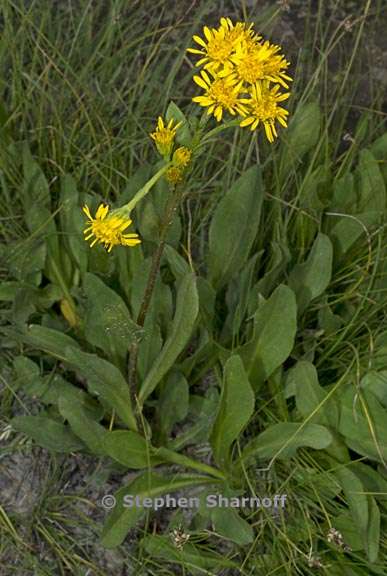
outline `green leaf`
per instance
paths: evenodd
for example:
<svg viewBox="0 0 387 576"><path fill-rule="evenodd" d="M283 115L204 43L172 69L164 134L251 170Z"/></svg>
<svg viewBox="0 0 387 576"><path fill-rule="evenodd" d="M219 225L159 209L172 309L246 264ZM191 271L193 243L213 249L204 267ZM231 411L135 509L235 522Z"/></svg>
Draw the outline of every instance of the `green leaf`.
<svg viewBox="0 0 387 576"><path fill-rule="evenodd" d="M147 468L163 461L153 457L151 453L152 448L145 438L133 431L118 430L106 433L103 442L103 450L112 458L128 468L137 469Z"/></svg>
<svg viewBox="0 0 387 576"><path fill-rule="evenodd" d="M377 370L371 370L363 376L360 384L363 389L371 392L379 401L382 404L387 408L387 370L375 371Z"/></svg>
<svg viewBox="0 0 387 576"><path fill-rule="evenodd" d="M361 238L363 242L367 242L368 235L367 237L368 228L372 226L379 217L379 212L364 212L358 214L348 215L337 218L338 222L333 227L330 233L334 248L336 257L337 260L343 257L353 246L358 239Z"/></svg>
<svg viewBox="0 0 387 576"><path fill-rule="evenodd" d="M252 297L249 299L252 305L252 309L250 305L250 312L252 315L255 311L257 306L257 298L260 294L266 298L268 297L278 284L278 279L285 270L288 263L291 257L288 247L284 244L272 241L269 248L267 250L269 258L269 262L265 268L265 274L255 285L252 290Z"/></svg>
<svg viewBox="0 0 387 576"><path fill-rule="evenodd" d="M382 219L386 206L386 193L384 180L377 161L369 150L362 150L359 154L359 164L357 170L359 181L359 187L360 197L358 207L358 212L373 212L378 215L375 220L375 224Z"/></svg>
<svg viewBox="0 0 387 576"><path fill-rule="evenodd" d="M77 349L79 347L77 342L69 336L57 330L38 325L29 325L23 332L19 332L15 337L30 346L55 357L61 360L66 360L66 348L70 349L71 348Z"/></svg>
<svg viewBox="0 0 387 576"><path fill-rule="evenodd" d="M107 432L104 427L90 417L86 401L82 403L77 396L73 396L69 390L67 393L62 392L58 400L58 405L59 411L63 418L68 421L72 430L77 437L81 439L93 454L100 455L105 454L103 447L103 441L104 437Z"/></svg>
<svg viewBox="0 0 387 576"><path fill-rule="evenodd" d="M33 285L40 285L42 275L41 273L45 266L47 254L47 247L45 242L39 238L24 240L11 243L7 246L6 261L11 275L17 279Z"/></svg>
<svg viewBox="0 0 387 576"><path fill-rule="evenodd" d="M251 526L232 508L214 507L216 508L211 509L211 519L214 524L215 532L223 537L232 541L241 546L250 544L254 539L254 532Z"/></svg>
<svg viewBox="0 0 387 576"><path fill-rule="evenodd" d="M298 448L305 447L309 447L318 450L327 448L331 443L333 438L328 429L321 425L284 422L272 425L247 444L243 452L242 458L245 459L254 456L264 460L275 456L281 459L287 459L295 456Z"/></svg>
<svg viewBox="0 0 387 576"><path fill-rule="evenodd" d="M211 440L215 461L221 466L227 463L229 456L229 450L233 441L237 439L239 435L248 423L254 411L255 397L242 362L239 356L234 355L225 363L224 372L223 385L220 406L214 425Z"/></svg>
<svg viewBox="0 0 387 576"><path fill-rule="evenodd" d="M135 430L137 429L136 421L132 409L128 385L118 368L94 354L90 354L74 348L68 348L65 350L66 356L66 361L86 378L89 392L94 395L100 396L118 415L129 428Z"/></svg>
<svg viewBox="0 0 387 576"><path fill-rule="evenodd" d="M367 554L368 558L371 563L375 563L377 561L379 552L380 538L381 521L380 512L377 504L372 496L368 496L369 506L369 523L367 529Z"/></svg>
<svg viewBox="0 0 387 576"><path fill-rule="evenodd" d="M362 390L361 395L358 395L355 388L349 388L340 396L340 418L338 431L345 437L346 443L348 447L362 455L385 464L387 461L387 432L385 424L386 418L386 411L374 395L366 390Z"/></svg>
<svg viewBox="0 0 387 576"><path fill-rule="evenodd" d="M365 490L362 483L355 473L351 471L349 467L344 467L344 466L337 469L334 473L338 480L342 488L351 513L354 525L356 526L362 539L364 548L366 547L367 535L367 530L369 519L368 500L366 495L362 493L366 491Z"/></svg>
<svg viewBox="0 0 387 576"><path fill-rule="evenodd" d="M52 374L41 376L39 367L31 360L23 356L15 357L13 364L16 376L15 389L21 387L30 397L37 398L43 403L57 405L61 394L73 398L76 403L81 405L87 417L99 420L103 417L103 408L83 390L73 385L68 382L58 374Z"/></svg>
<svg viewBox="0 0 387 576"><path fill-rule="evenodd" d="M370 562L376 562L379 550L380 530L380 512L374 498L370 495L365 494L367 491L362 482L355 472L347 467L342 467L335 471L335 475L339 481L342 487L351 513L353 524L357 528L363 543L363 547L366 552Z"/></svg>
<svg viewBox="0 0 387 576"><path fill-rule="evenodd" d="M283 135L283 140L286 144L281 160L281 173L287 176L287 171L293 167L296 168L298 163L306 153L314 148L317 144L320 136L321 116L319 105L314 102L308 104L299 106L290 121L288 131Z"/></svg>
<svg viewBox="0 0 387 576"><path fill-rule="evenodd" d="M30 210L37 205L40 209L50 204L50 194L48 182L39 165L33 158L26 142L23 147L22 157L23 161L23 170L24 176L23 195L25 211L31 214ZM29 229L32 231L45 221L50 212L45 210L38 210L33 212L34 216L33 220L29 225Z"/></svg>
<svg viewBox="0 0 387 576"><path fill-rule="evenodd" d="M299 361L289 374L289 378L295 382L297 409L304 418L308 418L308 422L320 423L324 425L336 428L338 424L338 407L335 402L331 399L326 400L327 393L319 384L317 371L312 363L305 361ZM309 419L309 416L314 412L316 412L314 416Z"/></svg>
<svg viewBox="0 0 387 576"><path fill-rule="evenodd" d="M151 316L147 316L145 323L143 335L139 343L138 361L137 366L140 380L143 381L151 365L153 364L160 353L163 342L159 325L154 323Z"/></svg>
<svg viewBox="0 0 387 576"><path fill-rule="evenodd" d="M84 280L84 290L87 298L85 324L84 326L85 336L88 341L110 356L111 360L120 365L124 365L129 347L131 343L136 337L139 331L139 327L131 320L128 309L121 297L115 291L111 289L101 280L93 274L87 273Z"/></svg>
<svg viewBox="0 0 387 576"><path fill-rule="evenodd" d="M129 506L130 502L130 497L138 496L141 502L145 497L154 498L163 494L169 494L187 487L216 482L213 478L209 478L205 476L193 475L175 475L172 477L167 477L152 473L146 472L138 477L128 485L122 488L115 494L116 500L116 504L114 509L108 517L103 529L102 536L102 545L108 548L112 548L121 544L124 539L131 528L135 526L146 510L143 506Z"/></svg>
<svg viewBox="0 0 387 576"><path fill-rule="evenodd" d="M215 388L210 388L203 397L191 394L190 399L189 418L195 423L186 430L180 433L179 436L167 445L174 450L179 450L185 446L207 442L219 404L219 394Z"/></svg>
<svg viewBox="0 0 387 576"><path fill-rule="evenodd" d="M86 219L80 208L79 201L79 196L75 181L72 176L66 174L61 179L61 202L62 202L60 214L62 227L64 234L64 240L69 252L69 253L81 272L85 273L87 269L88 256L89 251L88 246L84 239L83 231L85 227Z"/></svg>
<svg viewBox="0 0 387 576"><path fill-rule="evenodd" d="M306 309L311 301L323 294L328 286L331 279L333 250L331 242L326 235L319 233L316 238L311 250L305 263L296 265L292 271L289 278L289 285L296 294L298 313L301 315Z"/></svg>
<svg viewBox="0 0 387 576"><path fill-rule="evenodd" d="M259 166L253 166L238 179L227 193L223 196L215 210L209 229L209 251L208 260L210 280L217 288L227 283L245 265L259 228L261 210L263 198L263 192L261 170Z"/></svg>
<svg viewBox="0 0 387 576"><path fill-rule="evenodd" d="M186 146L190 146L192 139L191 132L190 134L189 124L185 115L175 103L171 101L168 106L166 113L166 120L168 123L171 119L175 120L174 125L177 122L182 122L181 126L178 129L176 135L176 141L180 144Z"/></svg>
<svg viewBox="0 0 387 576"><path fill-rule="evenodd" d="M139 394L139 402L143 403L172 366L188 342L192 334L199 307L195 276L190 273L184 277L178 290L175 315L172 324L170 333L159 355L151 368L140 389Z"/></svg>
<svg viewBox="0 0 387 576"><path fill-rule="evenodd" d="M187 416L189 405L189 388L188 383L183 374L179 372L172 372L166 380L165 384L161 390L158 402L157 410L160 423L160 427L164 435L168 436L176 422L182 421Z"/></svg>
<svg viewBox="0 0 387 576"><path fill-rule="evenodd" d="M11 424L14 429L25 434L31 438L39 445L54 452L60 452L67 453L84 449L84 443L73 434L69 426L66 426L54 420L44 416L17 416L11 419Z"/></svg>
<svg viewBox="0 0 387 576"><path fill-rule="evenodd" d="M260 305L254 317L254 338L240 349L240 354L244 362L250 382L255 390L287 359L293 347L297 326L296 317L297 313L295 296L291 289L281 284L272 294L269 299Z"/></svg>
<svg viewBox="0 0 387 576"><path fill-rule="evenodd" d="M190 272L190 267L188 263L173 247L168 244L166 244L164 248L164 256L168 262L170 268L176 280L179 281L186 275Z"/></svg>

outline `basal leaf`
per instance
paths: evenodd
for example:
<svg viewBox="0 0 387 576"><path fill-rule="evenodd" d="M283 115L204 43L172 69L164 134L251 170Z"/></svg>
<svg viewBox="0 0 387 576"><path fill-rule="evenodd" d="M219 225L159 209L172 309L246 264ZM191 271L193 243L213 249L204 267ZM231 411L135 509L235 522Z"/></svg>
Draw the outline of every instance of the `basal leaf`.
<svg viewBox="0 0 387 576"><path fill-rule="evenodd" d="M211 442L214 454L215 461L222 466L228 461L229 455L229 450L233 441L237 438L249 421L254 411L255 397L241 360L239 356L234 355L225 363L224 372L223 385L220 406L214 425L211 437Z"/></svg>
<svg viewBox="0 0 387 576"><path fill-rule="evenodd" d="M84 449L84 443L71 431L70 427L45 416L16 416L11 420L11 424L14 429L25 434L31 438L39 445L51 451L67 453Z"/></svg>
<svg viewBox="0 0 387 576"><path fill-rule="evenodd" d="M131 320L128 309L123 300L117 293L106 285L103 281L93 274L87 273L84 280L84 290L87 298L85 324L84 323L85 336L90 343L96 346L101 350L108 353L111 359L120 365L124 365L128 350L132 341L135 339L139 329L135 323Z"/></svg>
<svg viewBox="0 0 387 576"><path fill-rule="evenodd" d="M307 259L305 263L296 265L292 271L289 278L289 285L296 294L298 313L301 315L306 309L311 301L323 294L330 282L332 271L332 264L333 252L332 245L327 235L319 233L316 238Z"/></svg>
<svg viewBox="0 0 387 576"><path fill-rule="evenodd" d="M135 418L132 410L128 384L119 369L107 361L94 354L90 354L74 348L66 348L66 361L74 368L82 374L87 381L87 385L90 393L101 397L117 414L130 429L136 430L137 426Z"/></svg>
<svg viewBox="0 0 387 576"><path fill-rule="evenodd" d="M297 313L295 296L291 289L281 284L272 294L269 299L260 305L254 317L254 338L240 349L240 354L243 360L250 382L255 390L287 359L293 347L297 325L296 317Z"/></svg>
<svg viewBox="0 0 387 576"><path fill-rule="evenodd" d="M286 459L295 456L297 449L303 447L309 447L318 450L326 448L331 444L333 438L328 429L321 425L284 422L270 426L255 438L249 442L243 452L242 458L244 459L254 456L264 460L276 456L281 459Z"/></svg>
<svg viewBox="0 0 387 576"><path fill-rule="evenodd" d="M212 218L209 231L209 252L208 259L210 279L214 286L218 288L228 282L244 265L248 257L259 228L263 194L261 171L259 166L253 166L238 179L221 199Z"/></svg>
<svg viewBox="0 0 387 576"><path fill-rule="evenodd" d="M164 377L186 345L192 334L193 329L198 313L199 304L195 276L190 273L183 278L178 290L175 314L173 320L170 333L158 357L152 366L139 391L139 400L142 404L145 399L149 396L160 381Z"/></svg>
<svg viewBox="0 0 387 576"><path fill-rule="evenodd" d="M138 496L141 502L145 497L154 499L156 497L165 494L173 495L173 493L187 487L215 482L213 478L209 478L205 476L193 475L175 475L171 477L162 476L158 474L146 472L138 477L127 486L123 487L115 494L116 500L116 505L114 509L108 517L103 529L102 538L102 545L108 548L112 548L121 544L124 539L131 528L135 526L146 510L142 507L136 506L131 497ZM133 505L130 504L132 500Z"/></svg>

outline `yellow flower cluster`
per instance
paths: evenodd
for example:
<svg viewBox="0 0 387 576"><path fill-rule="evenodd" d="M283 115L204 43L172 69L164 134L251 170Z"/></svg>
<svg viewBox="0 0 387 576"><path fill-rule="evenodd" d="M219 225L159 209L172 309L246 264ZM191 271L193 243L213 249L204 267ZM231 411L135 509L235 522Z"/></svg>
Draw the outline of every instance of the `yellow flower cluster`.
<svg viewBox="0 0 387 576"><path fill-rule="evenodd" d="M188 48L189 52L201 56L196 66L204 66L199 75L195 75L194 80L204 91L203 95L194 97L193 101L208 109L207 113L221 122L224 112L242 117L241 126L249 126L254 131L262 121L268 141L273 142L277 134L275 120L286 128L288 112L278 104L289 97L290 92L280 93L280 87L288 88L288 82L292 80L286 73L289 63L280 52L281 48L264 40L253 31L253 24L238 22L234 25L229 18L221 18L218 28L210 28L206 26L203 29L204 39L196 35L192 37L200 48Z"/></svg>

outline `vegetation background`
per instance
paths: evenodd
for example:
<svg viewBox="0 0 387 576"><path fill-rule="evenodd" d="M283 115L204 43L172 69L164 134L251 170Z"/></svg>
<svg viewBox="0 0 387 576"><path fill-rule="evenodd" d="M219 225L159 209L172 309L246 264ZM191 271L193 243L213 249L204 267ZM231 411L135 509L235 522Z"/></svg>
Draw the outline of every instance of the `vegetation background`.
<svg viewBox="0 0 387 576"><path fill-rule="evenodd" d="M190 101L196 90L192 81L193 61L185 51L204 24L215 25L221 16L254 22L257 30L283 48L295 79L289 106L292 116L311 102L318 102L320 131L311 121L306 137L305 156L298 150L295 158L291 139L284 130L273 150L261 137L252 141L247 131L233 131L218 138L196 164L189 193L183 205L180 253L200 268L205 260L207 231L216 206L237 176L259 159L270 164L265 176L265 198L271 207L262 225L262 245L270 241L271 231L283 225L275 206L295 206L296 214L320 208L301 203L306 191L318 189L320 196L330 196L333 179L358 167L361 150L371 149L385 179L387 152L385 135L387 74L387 8L384 1L310 0L255 1L61 0L1 0L0 77L0 232L2 237L0 271L3 282L0 291L2 326L26 322L31 315L48 309L54 312L58 330L69 331L54 294L41 293L39 305L28 294L15 292L26 266L39 267L39 254L34 247L34 217L26 205L23 171L8 146L13 142L26 143L49 183L53 216L61 213L59 178L64 174L72 175L85 201L96 196L112 204L129 193L138 169L154 162L154 150L148 137L158 115L164 112L172 99L186 114L195 109ZM352 494L341 500L331 487L320 488L301 477L305 468L322 471L318 453L300 451L292 462L280 463L281 489L294 504L289 514L297 518L286 533L274 530L236 554L227 539L216 538L200 529L190 535L199 552L210 548L231 559L236 557L240 568L200 568L193 557L172 562L138 545L145 533L168 533L180 521L160 512L149 524L139 524L121 546L110 551L101 547L98 539L106 513L99 504L103 494L112 493L135 475L86 453L60 455L39 447L25 435L14 431L9 424L13 416L36 412L40 401L16 387L13 360L23 350L4 334L1 353L1 508L0 574L8 575L73 575L268 574L335 574L340 575L385 574L387 542L383 528L378 536L378 553L365 554L354 535L351 540L345 516L339 526L354 551L350 555L327 540L327 517L341 514ZM317 349L320 380L326 383L351 369L348 378L360 379L370 366L385 370L385 313L387 301L385 211L381 210L381 223L359 239L335 271L323 297L340 304L348 329L335 341L335 313L324 323L333 331L321 345L315 321L319 308L312 309L300 327L298 344L312 361ZM259 423L280 421L283 404L274 385L259 410ZM386 494L387 474L373 459L367 466L378 473L365 492ZM311 240L291 224L288 240L299 249L301 262ZM333 213L352 203L336 190L334 200L323 208ZM386 526L386 498L379 494L381 526ZM111 264L108 259L98 264L99 272L109 278ZM386 406L385 373L376 395ZM204 390L214 374L206 373L196 386ZM206 442L196 446L196 454L208 454ZM306 542L303 557L299 557L299 540ZM379 354L379 365L371 362L375 349ZM311 545L309 561L304 556ZM287 482L295 470L295 480ZM254 427L247 432L254 437Z"/></svg>

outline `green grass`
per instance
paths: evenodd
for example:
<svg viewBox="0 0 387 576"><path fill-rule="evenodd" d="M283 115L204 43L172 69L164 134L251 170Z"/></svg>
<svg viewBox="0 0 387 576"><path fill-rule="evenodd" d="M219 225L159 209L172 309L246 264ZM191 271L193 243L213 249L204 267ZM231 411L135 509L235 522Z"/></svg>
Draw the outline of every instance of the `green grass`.
<svg viewBox="0 0 387 576"><path fill-rule="evenodd" d="M194 110L193 59L185 54L193 33L222 16L211 2L86 2L18 1L1 0L3 27L0 43L1 96L0 125L0 185L1 279L13 281L25 249L34 245L36 235L23 202L23 176L18 155L26 141L50 184L52 214L61 215L59 176L72 174L84 201L98 198L115 204L122 194L130 194L130 179L142 166L154 163L155 154L148 135L172 99L187 115ZM261 136L252 138L247 131L229 130L216 137L195 166L181 212L183 233L178 250L200 274L205 270L208 228L217 203L239 174L259 160L264 166L266 218L254 252L285 241L294 249L295 262L302 262L321 223L309 201L316 187L324 197L341 175L355 169L361 152L385 132L385 85L367 70L374 70L373 49L380 39L371 31L385 29L386 10L381 1L348 3L348 11L338 2L290 2L290 13L274 1L266 4L242 2L238 11L231 1L225 4L229 16L256 22L256 28L273 41L281 43L292 64L293 87L289 107L292 114L308 102L318 101L322 114L322 131L306 162L298 159L287 131L281 132L281 142L272 147ZM199 550L214 550L239 563L240 571L192 569L187 559L178 564L154 557L137 544L146 533L168 534L182 520L179 516L170 524L162 517L136 528L134 542L126 542L113 552L102 552L98 539L104 514L97 502L113 474L114 491L121 484L122 470L97 460L80 464L81 455L57 457L38 449L22 435L12 433L2 441L1 456L10 473L24 460L45 464L30 510L24 515L8 503L0 512L0 550L6 575L103 575L119 573L146 575L194 574L301 575L320 573L338 575L383 574L387 547L385 534L381 534L379 564L371 565L360 550L346 556L337 546L327 544L327 533L338 513L347 510L343 496L335 497L338 482L330 475L335 466L316 451L302 450L289 462L275 462L274 471L262 484L253 469L246 470L247 480L257 492L287 493L289 506L278 524L270 515L249 518L259 536L253 544L243 547L237 556L229 543L200 524L190 530L191 540ZM362 235L347 260L337 263L325 300L347 322L339 329L319 335L317 316L322 307L321 300L309 307L300 327L293 357L316 361L321 385L329 386L345 375L347 382L358 382L372 361L375 365L383 351L378 341L385 331L386 291L386 237L384 224ZM37 404L12 388L12 358L26 349L4 339L2 355L0 422L5 428L14 414L37 413ZM291 409L283 396L280 379L274 377L261 399L245 437L253 437L267 426L285 420ZM26 303L2 295L1 324L13 322ZM341 208L332 207L324 217L324 230L331 230ZM207 366L201 366L192 377L202 389ZM307 564L309 551L324 564L320 570ZM206 457L206 445L192 449L198 457ZM287 271L281 271L272 284L287 280ZM268 269L270 253L264 253L261 269ZM386 522L386 505L381 503L382 527ZM351 28L342 23L347 14L351 19ZM287 21L295 34L286 36ZM56 326L68 330L62 318ZM321 487L314 479L321 471ZM379 162L386 176L385 159ZM67 289L77 291L76 282ZM239 336L231 343L237 348Z"/></svg>

